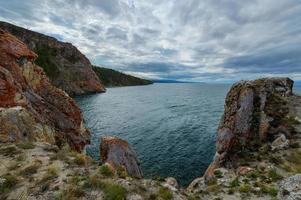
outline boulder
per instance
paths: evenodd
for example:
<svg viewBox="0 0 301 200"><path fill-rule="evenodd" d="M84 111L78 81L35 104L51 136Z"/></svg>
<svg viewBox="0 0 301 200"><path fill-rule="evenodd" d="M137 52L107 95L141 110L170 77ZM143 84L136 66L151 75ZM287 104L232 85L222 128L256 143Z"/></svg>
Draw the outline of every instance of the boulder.
<svg viewBox="0 0 301 200"><path fill-rule="evenodd" d="M241 175L245 175L253 171L255 171L255 169L250 167L244 166L240 166L237 171L238 174Z"/></svg>
<svg viewBox="0 0 301 200"><path fill-rule="evenodd" d="M76 47L69 43L61 42L54 38L16 26L5 22L0 22L0 28L12 34L27 45L29 49L37 53L39 57L37 58L35 62L42 67L52 84L68 93L70 95L80 95L88 93L105 92L105 88L93 70L90 62Z"/></svg>
<svg viewBox="0 0 301 200"><path fill-rule="evenodd" d="M235 166L235 159L237 155L237 152L243 149L258 150L259 143L263 143L274 135L278 134L279 127L284 125L281 123L288 113L288 109L285 104L285 98L292 95L293 80L287 78L265 78L252 81L241 81L233 85L227 95L225 102L224 113L220 122L217 133L216 149L216 153L213 161L208 168L204 177L207 182L214 176L214 169L221 166L224 167Z"/></svg>
<svg viewBox="0 0 301 200"><path fill-rule="evenodd" d="M141 170L139 161L135 152L128 142L116 137L106 136L101 138L100 151L100 157L102 164L106 164L110 166L113 170L118 170L119 166L125 169L128 175L138 178L142 178L143 176L142 170Z"/></svg>
<svg viewBox="0 0 301 200"><path fill-rule="evenodd" d="M279 136L272 142L271 147L272 150L278 150L286 148L289 146L289 140L287 140L285 135L283 134L282 134Z"/></svg>
<svg viewBox="0 0 301 200"><path fill-rule="evenodd" d="M296 175L289 177L280 182L279 186L278 199L283 200L301 200L301 174L296 174Z"/></svg>
<svg viewBox="0 0 301 200"><path fill-rule="evenodd" d="M90 133L84 128L82 114L79 108L76 104L74 100L69 97L66 93L52 85L42 69L33 62L38 56L27 48L25 44L7 32L0 29L0 118L1 122L0 129L0 142L19 142L24 140L39 141L46 141L60 145L67 142L73 150L82 151L86 145L90 140Z"/></svg>
<svg viewBox="0 0 301 200"><path fill-rule="evenodd" d="M173 191L177 191L177 189L179 186L177 180L173 177L169 177L165 178L165 181L162 185L167 188L168 188Z"/></svg>

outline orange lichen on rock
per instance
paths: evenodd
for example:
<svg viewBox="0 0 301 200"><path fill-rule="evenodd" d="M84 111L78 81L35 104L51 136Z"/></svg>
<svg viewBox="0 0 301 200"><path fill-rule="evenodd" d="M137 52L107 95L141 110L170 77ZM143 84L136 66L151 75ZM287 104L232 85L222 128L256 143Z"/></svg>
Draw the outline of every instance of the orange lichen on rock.
<svg viewBox="0 0 301 200"><path fill-rule="evenodd" d="M41 129L40 133L42 136L45 132L55 139L58 144L66 142L75 150L82 151L85 145L89 143L90 133L83 127L83 118L80 110L73 99L70 98L66 93L52 85L42 69L33 62L36 59L37 55L28 49L26 45L10 34L0 29L0 107L5 108L20 106L26 109L29 114L35 120L31 124L38 127L37 130ZM2 138L12 138L8 141L21 140L20 136L14 137L15 132L9 127L2 126L1 130ZM10 118L1 118L2 122L5 126L5 121L10 122ZM13 115L18 119L18 112ZM25 134L24 137L31 135L31 139L33 134ZM46 125L46 129L52 131L44 131ZM6 132L7 136L2 135Z"/></svg>
<svg viewBox="0 0 301 200"><path fill-rule="evenodd" d="M116 137L107 136L101 138L100 151L101 160L102 164L106 164L110 166L113 170L116 170L121 167L125 169L128 175L139 178L143 177L142 169L141 171L140 166L137 156L135 152L130 145L126 141Z"/></svg>

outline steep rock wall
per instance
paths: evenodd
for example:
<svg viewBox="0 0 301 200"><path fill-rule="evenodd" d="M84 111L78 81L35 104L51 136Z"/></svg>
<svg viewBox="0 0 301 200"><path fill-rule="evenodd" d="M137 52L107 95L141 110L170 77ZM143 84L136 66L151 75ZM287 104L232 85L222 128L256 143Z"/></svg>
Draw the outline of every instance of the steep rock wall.
<svg viewBox="0 0 301 200"><path fill-rule="evenodd" d="M80 110L74 101L63 91L53 86L41 68L34 63L37 55L27 48L27 46L15 37L4 30L0 29L0 116L0 142L17 142L26 140L54 142L59 145L66 142L75 150L82 151L85 145L89 143L90 133L84 128L82 115Z"/></svg>
<svg viewBox="0 0 301 200"><path fill-rule="evenodd" d="M89 60L75 47L71 44L58 41L54 38L35 32L23 28L4 22L0 22L0 28L10 33L15 36L23 42L33 51L40 56L35 61L35 63L42 67L44 71L51 81L53 85L65 91L70 95L80 95L88 93L105 92L105 89L98 77L92 69L92 66Z"/></svg>

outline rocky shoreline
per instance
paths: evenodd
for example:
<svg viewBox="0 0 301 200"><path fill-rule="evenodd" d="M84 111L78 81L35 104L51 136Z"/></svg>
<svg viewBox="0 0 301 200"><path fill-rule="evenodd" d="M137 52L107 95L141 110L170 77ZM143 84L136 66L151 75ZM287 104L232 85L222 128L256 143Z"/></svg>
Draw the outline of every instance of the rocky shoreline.
<svg viewBox="0 0 301 200"><path fill-rule="evenodd" d="M84 153L85 146L90 143L90 132L85 128L81 112L73 99L65 92L52 85L53 80L49 80L42 68L35 63L39 57L17 38L4 30L0 29L0 157L1 161L0 170L0 199L93 199L118 200L126 199L133 200L148 199L152 200L187 199L298 199L301 195L301 147L301 97L293 94L293 81L288 78L269 78L240 82L233 85L228 94L225 101L225 110L217 132L216 154L212 163L208 168L204 176L196 179L186 188L179 188L176 180L171 177L164 179L144 179L135 151L126 141L113 137L103 137L100 147L101 163L96 163Z"/></svg>

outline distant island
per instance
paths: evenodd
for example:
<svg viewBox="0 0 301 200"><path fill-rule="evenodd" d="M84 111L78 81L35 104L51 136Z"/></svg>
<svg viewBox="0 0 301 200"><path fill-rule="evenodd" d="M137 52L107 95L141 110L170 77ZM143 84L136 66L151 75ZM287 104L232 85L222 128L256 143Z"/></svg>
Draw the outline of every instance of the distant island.
<svg viewBox="0 0 301 200"><path fill-rule="evenodd" d="M153 84L153 81L148 80L139 78L137 77L126 74L123 73L112 69L102 67L94 66L93 65L93 69L103 84L107 87L114 87L127 86L146 85Z"/></svg>

